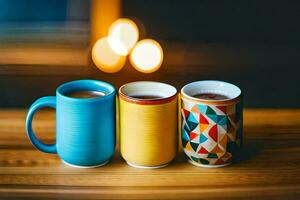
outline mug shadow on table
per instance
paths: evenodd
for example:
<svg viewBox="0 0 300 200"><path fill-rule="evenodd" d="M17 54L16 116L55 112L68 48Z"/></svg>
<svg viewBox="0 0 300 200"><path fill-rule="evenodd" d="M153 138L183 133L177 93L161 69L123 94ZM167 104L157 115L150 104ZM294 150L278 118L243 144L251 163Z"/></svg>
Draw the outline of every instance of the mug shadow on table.
<svg viewBox="0 0 300 200"><path fill-rule="evenodd" d="M265 146L265 144L264 146L265 141L261 139L252 139L248 138L250 139L244 139L242 147L237 153L235 158L233 162L234 164L238 163L242 163L244 162L252 159L258 155L264 150Z"/></svg>

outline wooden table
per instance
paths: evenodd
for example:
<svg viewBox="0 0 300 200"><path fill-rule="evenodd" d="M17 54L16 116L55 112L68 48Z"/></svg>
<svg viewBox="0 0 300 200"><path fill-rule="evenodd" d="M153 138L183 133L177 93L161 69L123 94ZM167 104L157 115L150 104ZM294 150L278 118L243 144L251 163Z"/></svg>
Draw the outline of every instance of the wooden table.
<svg viewBox="0 0 300 200"><path fill-rule="evenodd" d="M168 167L155 170L147 170L131 168L121 159L118 151L110 163L103 167L92 169L77 169L64 165L56 155L42 153L34 149L27 138L24 127L26 110L0 110L0 199L13 199L18 198L41 199L138 199L142 198L151 199L276 199L300 199L300 110L260 109L247 109L244 114L245 118L244 145L243 155L238 162L224 168L213 169L197 168L186 162L184 155L180 153L174 162ZM50 142L54 140L55 121L54 111L45 111L38 114L34 121L34 129L45 142Z"/></svg>

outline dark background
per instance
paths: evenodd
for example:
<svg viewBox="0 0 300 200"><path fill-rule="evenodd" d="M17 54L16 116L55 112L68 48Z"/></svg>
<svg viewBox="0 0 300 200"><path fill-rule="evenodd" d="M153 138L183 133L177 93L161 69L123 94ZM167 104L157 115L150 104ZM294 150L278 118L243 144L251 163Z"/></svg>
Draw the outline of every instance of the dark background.
<svg viewBox="0 0 300 200"><path fill-rule="evenodd" d="M64 70L62 66L39 66L40 72L31 72L20 66L21 72L15 74L11 72L5 72L5 65L0 66L0 89L2 93L0 100L0 107L28 107L32 101L41 96L48 95L54 95L56 87L63 82L83 78L93 78L111 82L118 87L126 82L138 80L154 80L166 82L174 85L179 89L185 84L192 81L208 79L218 79L231 82L241 87L244 92L246 107L273 107L300 108L300 78L299 43L300 29L299 25L300 13L300 1L270 1L250 0L236 1L230 0L224 1L184 0L186 1L165 0L161 1L157 0L123 0L122 5L123 16L134 18L142 22L146 30L146 37L151 37L160 41L164 49L165 57L163 65L160 70L152 74L143 74L133 70L129 63L119 72L115 74L105 74L92 65L83 73L75 70ZM69 1L56 1L61 3L52 8L56 12L50 12L48 7L47 17L41 17L39 21L47 21L51 16L58 21L67 20L64 8ZM50 72L46 73L41 69L61 70L61 73ZM87 14L80 19L84 21L89 21ZM4 10L0 5L0 19ZM43 16L42 12L37 16Z"/></svg>
<svg viewBox="0 0 300 200"><path fill-rule="evenodd" d="M184 42L217 43L226 43L230 44L241 43L286 44L296 46L300 40L299 34L300 32L299 22L300 16L300 5L299 1L283 1L246 0L242 1L234 0L221 1L201 0L190 0L184 1L173 0L153 1L125 0L123 3L124 16L134 16L141 20L147 28L149 34L163 40Z"/></svg>

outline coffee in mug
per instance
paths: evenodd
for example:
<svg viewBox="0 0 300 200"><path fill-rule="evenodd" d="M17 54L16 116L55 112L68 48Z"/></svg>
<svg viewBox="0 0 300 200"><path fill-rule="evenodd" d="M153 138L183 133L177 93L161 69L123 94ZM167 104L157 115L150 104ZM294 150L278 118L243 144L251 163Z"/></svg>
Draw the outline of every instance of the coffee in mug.
<svg viewBox="0 0 300 200"><path fill-rule="evenodd" d="M225 95L221 94L213 93L200 93L192 96L199 99L210 100L222 100L229 99L229 97Z"/></svg>
<svg viewBox="0 0 300 200"><path fill-rule="evenodd" d="M137 99L158 99L163 98L163 96L153 95L131 95L130 97Z"/></svg>
<svg viewBox="0 0 300 200"><path fill-rule="evenodd" d="M74 90L76 91L71 91L65 94L65 96L73 98L95 98L105 96L105 93L100 91L87 91L81 90L83 91L78 91Z"/></svg>

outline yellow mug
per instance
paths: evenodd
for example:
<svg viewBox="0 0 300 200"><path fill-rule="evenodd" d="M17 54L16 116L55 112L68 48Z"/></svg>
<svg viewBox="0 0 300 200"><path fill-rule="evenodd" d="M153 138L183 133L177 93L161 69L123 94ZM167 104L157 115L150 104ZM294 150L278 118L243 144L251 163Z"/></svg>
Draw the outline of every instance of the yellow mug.
<svg viewBox="0 0 300 200"><path fill-rule="evenodd" d="M119 89L120 135L120 151L122 156L130 166L141 168L160 168L168 165L173 160L177 153L178 135L177 91L175 87L164 83L147 81L139 81L125 84Z"/></svg>

